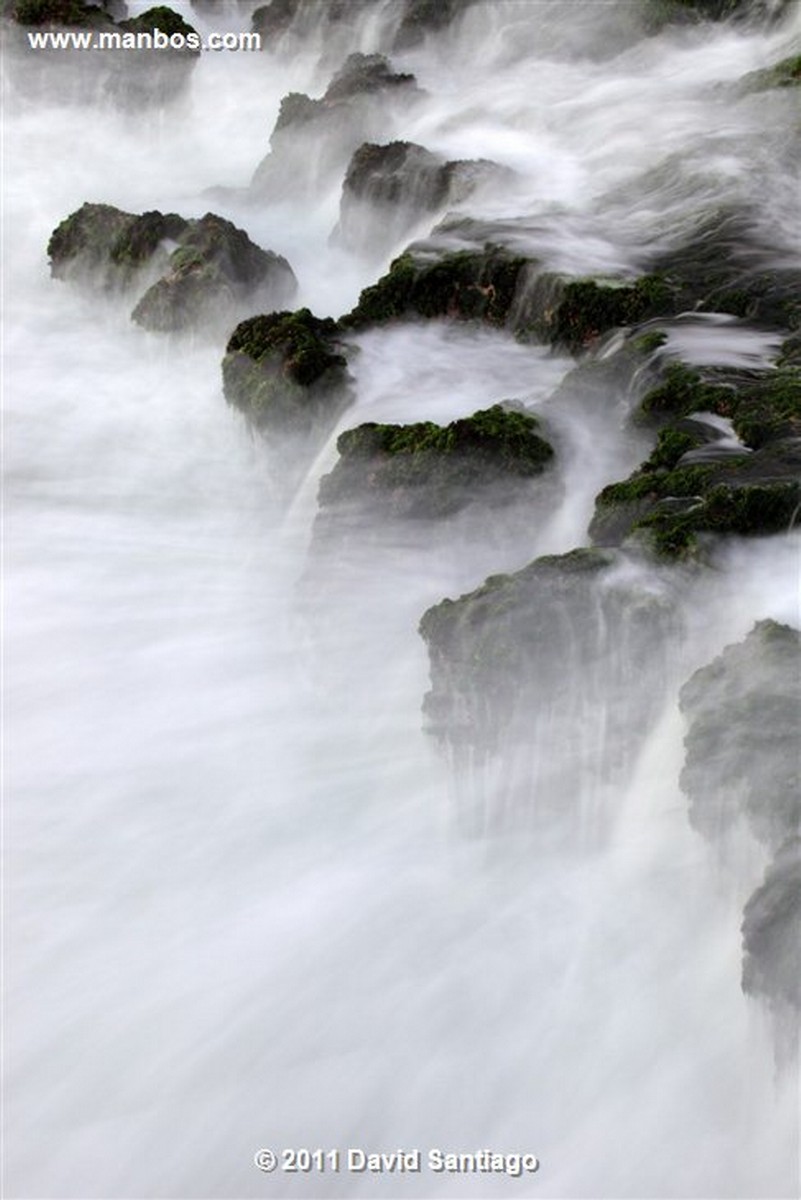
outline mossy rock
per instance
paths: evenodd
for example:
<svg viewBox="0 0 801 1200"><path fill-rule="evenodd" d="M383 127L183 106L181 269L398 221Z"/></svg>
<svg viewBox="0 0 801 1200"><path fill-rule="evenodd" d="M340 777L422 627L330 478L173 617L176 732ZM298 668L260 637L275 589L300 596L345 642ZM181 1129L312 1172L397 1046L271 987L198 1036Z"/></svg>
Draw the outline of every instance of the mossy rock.
<svg viewBox="0 0 801 1200"><path fill-rule="evenodd" d="M47 250L51 263L51 273L54 278L83 280L100 283L105 286L124 286L131 282L137 271L151 262L164 239L178 239L189 223L175 213L165 214L153 210L140 216L125 212L110 205L86 203L61 222L49 239Z"/></svg>
<svg viewBox="0 0 801 1200"><path fill-rule="evenodd" d="M657 316L669 315L675 311L675 294L663 277L649 274L631 283L620 282L606 283L588 279L567 282L553 311L547 314L544 323L548 340L576 351L594 343L600 335L614 328L638 324Z"/></svg>
<svg viewBox="0 0 801 1200"><path fill-rule="evenodd" d="M627 480L609 485L598 495L589 533L596 545L619 545L637 530L660 556L679 557L695 554L699 535L737 534L743 536L766 535L785 531L796 521L801 503L801 439L791 438L772 442L754 453L724 458L715 462L680 464L684 451L679 429L666 430L650 459Z"/></svg>
<svg viewBox="0 0 801 1200"><path fill-rule="evenodd" d="M56 25L84 27L107 22L109 18L100 6L87 3L82 0L12 0L5 5L3 14L11 17L16 23L26 26Z"/></svg>
<svg viewBox="0 0 801 1200"><path fill-rule="evenodd" d="M393 516L430 519L449 516L472 503L504 503L514 498L523 482L541 474L553 456L552 446L540 435L538 420L527 412L496 405L443 427L430 422L401 425L365 424L341 434L336 445L341 457L331 473L321 480L319 495L320 508L367 503L371 510Z"/></svg>
<svg viewBox="0 0 801 1200"><path fill-rule="evenodd" d="M356 308L341 321L342 327L357 329L403 317L418 316L426 318L447 317L463 320L482 320L495 325L502 325L509 315L521 272L527 264L527 260L498 247L489 246L482 252L457 252L433 261L422 259L407 252L394 260L385 276L362 292Z"/></svg>
<svg viewBox="0 0 801 1200"><path fill-rule="evenodd" d="M145 287L132 314L135 321L148 329L171 332L202 325L231 324L249 303L268 297L280 303L291 299L298 285L286 260L253 244L244 231L211 212L198 220L187 220L178 215L154 211L137 216L107 205L85 204L57 227L48 244L52 276L110 288Z"/></svg>
<svg viewBox="0 0 801 1200"><path fill-rule="evenodd" d="M333 423L350 398L347 364L339 342L336 321L317 318L307 308L294 312L283 311L251 318L240 323L229 340L222 366L224 390L227 401L244 413L255 427L264 432L292 433L306 436Z"/></svg>
<svg viewBox="0 0 801 1200"><path fill-rule="evenodd" d="M796 87L801 86L801 55L796 55L782 60L771 67L751 72L743 77L739 85L741 92L746 93L764 91L779 88Z"/></svg>
<svg viewBox="0 0 801 1200"><path fill-rule="evenodd" d="M197 37L197 31L172 9L164 5L157 5L134 18L127 19L119 22L119 28L129 32L151 32L156 29L168 36L179 34L185 38L190 34ZM200 50L184 47L181 52L196 55L200 54Z"/></svg>
<svg viewBox="0 0 801 1200"><path fill-rule="evenodd" d="M678 362L665 365L661 382L646 394L640 406L640 415L660 422L696 412L708 411L732 420L734 430L748 448L758 449L773 441L793 436L801 436L801 369L791 365L765 372L719 371L706 377L698 370Z"/></svg>

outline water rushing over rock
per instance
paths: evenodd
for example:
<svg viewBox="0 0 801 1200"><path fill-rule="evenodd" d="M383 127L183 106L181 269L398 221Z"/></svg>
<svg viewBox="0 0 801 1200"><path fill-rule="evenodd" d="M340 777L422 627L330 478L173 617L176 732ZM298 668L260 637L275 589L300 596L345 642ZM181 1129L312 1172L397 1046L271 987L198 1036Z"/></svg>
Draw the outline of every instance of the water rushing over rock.
<svg viewBox="0 0 801 1200"><path fill-rule="evenodd" d="M199 31L261 29L261 53L199 53L178 61L31 50L21 18L52 0L5 3L6 546L6 1192L24 1198L363 1197L792 1197L798 1195L797 821L799 324L797 210L797 3L780 0L464 0L174 0L172 16ZM454 1155L537 1156L537 1173L431 1169L428 1150ZM259 1171L254 1154L283 1147L342 1153L307 1172ZM264 264L262 246L287 288L258 299L230 267ZM169 337L202 275L211 316ZM147 20L147 0L105 6L104 23ZM419 1173L336 1169L353 1162L422 1161ZM84 204L99 223L91 246L82 239Z"/></svg>

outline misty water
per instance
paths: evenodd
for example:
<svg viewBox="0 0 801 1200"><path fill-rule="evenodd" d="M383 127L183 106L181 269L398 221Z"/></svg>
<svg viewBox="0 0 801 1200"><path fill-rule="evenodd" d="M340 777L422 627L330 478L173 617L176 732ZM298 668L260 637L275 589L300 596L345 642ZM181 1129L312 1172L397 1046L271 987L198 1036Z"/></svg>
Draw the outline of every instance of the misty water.
<svg viewBox="0 0 801 1200"><path fill-rule="evenodd" d="M798 534L730 542L699 578L655 572L644 583L679 604L683 625L649 736L590 823L554 833L493 820L493 771L482 782L482 817L422 720L429 662L416 625L428 606L478 587L485 577L584 544L597 490L637 466L648 439L622 432L626 411L550 401L573 360L499 332L442 322L393 325L354 337L355 402L289 497L263 444L222 399L222 338L149 334L129 321L130 306L50 279L45 246L54 226L86 200L195 216L218 211L290 261L301 285L296 306L338 317L412 236L428 236L434 220L422 220L396 245L360 255L332 241L343 176L334 172L303 196L248 203L243 192L264 154L282 95L294 90L318 96L348 51L378 49L389 7L378 3L343 48L313 27L291 54L203 54L186 96L164 109L127 111L111 103L5 84L5 616L6 1194L10 1197L793 1197L799 1193L798 1064L777 1061L770 1013L740 990L742 906L761 879L767 853L746 835L715 848L691 829L679 783L684 729L676 694L690 674L766 617L798 625ZM515 187L484 192L463 211L488 222L513 222L517 238L556 271L631 272L699 200L754 203L777 255L797 254L797 179L786 92L734 102L720 86L789 53L801 30L797 13L770 30L707 24L613 46L626 4L497 1L477 5L453 31L393 58L427 93L386 130L452 158L486 157L518 171ZM558 449L558 485L540 507L467 513L451 524L357 529L346 551L310 558L318 481L334 462L336 433L364 421L452 420L509 397L542 413ZM536 1175L263 1175L252 1163L256 1149L290 1147L532 1152L542 1163ZM677 323L669 335L690 362L769 364L778 336L709 315ZM203 18L186 3L174 4L197 28L248 28L251 5L225 5Z"/></svg>

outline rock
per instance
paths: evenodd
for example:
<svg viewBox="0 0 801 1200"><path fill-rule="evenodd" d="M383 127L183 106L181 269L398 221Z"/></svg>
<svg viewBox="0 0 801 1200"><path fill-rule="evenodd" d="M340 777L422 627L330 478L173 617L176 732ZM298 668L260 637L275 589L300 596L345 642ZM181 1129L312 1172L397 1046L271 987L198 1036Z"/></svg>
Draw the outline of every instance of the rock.
<svg viewBox="0 0 801 1200"><path fill-rule="evenodd" d="M542 473L554 454L551 446L539 433L539 421L529 413L496 405L443 427L430 422L407 425L363 424L340 435L337 445L340 457L332 472L320 480L319 508L359 505L380 516L432 519L447 517L472 503L504 504L519 494L521 484Z"/></svg>
<svg viewBox="0 0 801 1200"><path fill-rule="evenodd" d="M432 259L406 252L393 261L388 272L374 285L362 291L356 308L341 321L343 327L358 329L402 317L449 317L457 319L480 319L494 325L503 325L509 316L521 275L529 261L498 247L489 246L482 252L459 252Z"/></svg>
<svg viewBox="0 0 801 1200"><path fill-rule="evenodd" d="M782 60L771 67L750 72L741 79L739 85L739 90L744 94L781 88L801 86L801 55L797 55Z"/></svg>
<svg viewBox="0 0 801 1200"><path fill-rule="evenodd" d="M252 15L252 30L260 34L262 38L262 48L266 48L288 31L297 14L300 4L300 0L273 0L268 4L256 8ZM220 0L211 0L211 3L218 3Z"/></svg>
<svg viewBox="0 0 801 1200"><path fill-rule="evenodd" d="M385 56L356 53L350 55L331 80L322 98L315 100L302 93L291 93L284 97L270 140L270 152L258 166L251 183L251 191L258 196L268 195L273 199L304 192L317 193L321 181L344 171L352 155L361 144L382 138L392 124L397 107L404 109L420 95L413 74L395 72ZM306 140L306 134L313 138L314 148L312 153Z"/></svg>
<svg viewBox="0 0 801 1200"><path fill-rule="evenodd" d="M338 102L356 97L399 89L417 88L414 74L393 72L389 62L383 55L354 53L349 55L342 67L334 75L323 97L323 102L329 106Z"/></svg>
<svg viewBox="0 0 801 1200"><path fill-rule="evenodd" d="M461 202L493 178L511 175L495 164L481 160L448 162L415 143L397 141L384 145L365 143L353 155L344 180L337 235L345 246L355 250L388 249L399 242L422 216L434 214L453 202Z"/></svg>
<svg viewBox="0 0 801 1200"><path fill-rule="evenodd" d="M759 535L783 532L796 521L801 501L801 371L791 367L762 372L718 371L706 376L675 361L664 366L661 383L647 392L639 411L649 419L671 422L660 431L654 453L627 480L609 485L599 494L589 532L595 545L618 545L638 529L656 552L666 556L690 555L698 550L698 535L719 534ZM739 453L735 446L723 453L697 453L699 429L678 418L708 411L729 418L742 444Z"/></svg>
<svg viewBox="0 0 801 1200"><path fill-rule="evenodd" d="M133 319L145 328L162 332L174 332L205 326L229 328L243 309L262 306L269 302L279 306L294 296L297 286L293 272L285 259L254 244L243 231L228 221L209 213L199 220L190 222L180 238L180 246L170 256L167 272L140 299L133 312Z"/></svg>
<svg viewBox="0 0 801 1200"><path fill-rule="evenodd" d="M18 24L26 27L55 24L85 29L90 37L92 54L67 55L57 48L34 49L23 35L16 39L17 54L9 55L9 69L15 85L26 95L48 94L57 80L57 89L67 102L96 102L99 97L109 97L121 106L162 106L176 98L185 88L200 53L201 37L181 16L165 5L154 6L133 19L127 19L123 0L7 0L6 10ZM163 39L162 45L153 45L155 37Z"/></svg>
<svg viewBox="0 0 801 1200"><path fill-rule="evenodd" d="M222 367L225 396L228 402L246 415L250 423L262 433L308 440L325 436L351 399L350 380L334 320L316 318L307 308L295 312L277 312L249 319L238 325L228 343Z"/></svg>
<svg viewBox="0 0 801 1200"><path fill-rule="evenodd" d="M178 239L188 227L188 222L176 214L165 214L155 211L136 216L109 205L86 203L61 222L51 236L47 249L53 278L83 282L105 287L124 287L132 283L142 268L150 264L165 241ZM161 261L167 261L165 251Z"/></svg>
<svg viewBox="0 0 801 1200"><path fill-rule="evenodd" d="M48 244L52 276L110 290L136 289L140 297L133 311L133 319L148 329L171 332L204 326L230 325L248 308L268 299L282 304L294 295L297 283L287 261L258 247L235 225L211 213L196 221L154 211L137 216L107 205L85 204L57 227Z"/></svg>
<svg viewBox="0 0 801 1200"><path fill-rule="evenodd" d="M396 32L393 44L394 50L405 50L420 44L427 35L441 32L449 26L477 0L407 0L402 18Z"/></svg>
<svg viewBox="0 0 801 1200"><path fill-rule="evenodd" d="M775 1004L786 1004L795 1009L801 1008L801 839L793 836L781 846L766 871L763 883L752 895L745 906L742 925L743 943L742 989L747 994L764 997Z"/></svg>
<svg viewBox="0 0 801 1200"><path fill-rule="evenodd" d="M685 764L680 777L681 788L690 800L689 818L692 826L710 840L717 840L743 818L757 838L773 850L788 838L798 835L801 818L801 761L798 750L798 733L801 726L801 636L798 631L769 619L756 624L744 641L729 646L708 665L697 671L680 691L680 707L688 724Z"/></svg>
<svg viewBox="0 0 801 1200"><path fill-rule="evenodd" d="M425 612L419 630L429 649L432 688L423 704L429 725L465 769L494 757L514 768L513 777L496 789L528 817L539 808L554 814L575 808L629 768L663 702L673 640L677 631L675 608L651 575L639 580L632 563L624 572L624 559L607 551L580 549L564 555L541 557L514 574L490 577L480 588L454 601L446 600Z"/></svg>
<svg viewBox="0 0 801 1200"><path fill-rule="evenodd" d="M6 0L2 15L24 26L57 25L69 27L81 27L105 25L110 18L109 5L105 0Z"/></svg>

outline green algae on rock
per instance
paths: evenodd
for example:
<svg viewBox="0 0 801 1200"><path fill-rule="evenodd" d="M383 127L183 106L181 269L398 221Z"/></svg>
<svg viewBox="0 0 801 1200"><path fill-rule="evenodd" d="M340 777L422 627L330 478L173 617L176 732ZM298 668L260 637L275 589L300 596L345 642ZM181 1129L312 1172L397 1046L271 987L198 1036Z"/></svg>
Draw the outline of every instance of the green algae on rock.
<svg viewBox="0 0 801 1200"><path fill-rule="evenodd" d="M283 303L292 298L296 289L295 277L285 258L254 245L245 232L219 216L209 213L198 220L189 222L179 239L179 246L170 256L167 271L140 299L133 312L133 319L146 328L162 332L175 332L204 325L229 326L244 304L256 303L261 293L268 293L274 303Z"/></svg>
<svg viewBox="0 0 801 1200"><path fill-rule="evenodd" d="M287 260L253 244L244 231L211 212L198 220L153 211L138 216L107 205L87 203L60 223L47 243L53 277L111 290L142 289L132 316L142 327L168 333L205 325L229 325L250 306L268 299L283 304L295 294L296 281Z"/></svg>
<svg viewBox="0 0 801 1200"><path fill-rule="evenodd" d="M248 319L238 325L229 340L222 366L224 390L227 401L246 415L253 426L263 432L287 433L305 436L331 426L351 398L346 360L337 337L337 324L330 318L317 318L307 308L293 312L277 312Z"/></svg>
<svg viewBox="0 0 801 1200"><path fill-rule="evenodd" d="M446 517L473 503L504 503L518 494L521 483L541 474L554 454L551 446L540 434L538 420L528 413L499 404L443 426L428 422L405 425L364 424L340 435L337 444L340 458L333 470L321 480L319 495L320 508L366 502L372 511L392 516L430 519Z"/></svg>
<svg viewBox="0 0 801 1200"><path fill-rule="evenodd" d="M459 319L479 319L501 326L508 316L514 299L518 279L528 260L498 247L489 246L482 252L461 251L433 260L424 259L407 252L393 261L388 272L375 284L363 290L356 308L341 320L342 327L357 329L405 316L438 317L447 316Z"/></svg>

